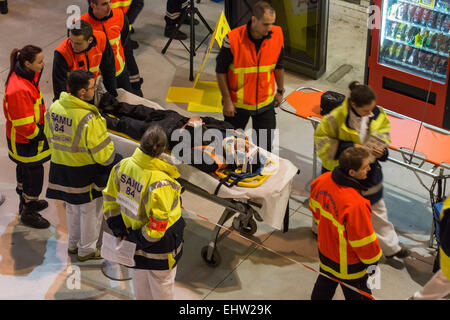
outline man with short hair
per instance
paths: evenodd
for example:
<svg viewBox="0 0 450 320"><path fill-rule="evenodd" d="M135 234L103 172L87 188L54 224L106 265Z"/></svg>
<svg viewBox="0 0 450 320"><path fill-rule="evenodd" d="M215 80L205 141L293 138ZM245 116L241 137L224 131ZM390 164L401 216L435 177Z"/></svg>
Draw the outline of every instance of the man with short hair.
<svg viewBox="0 0 450 320"><path fill-rule="evenodd" d="M105 186L111 168L122 158L115 153L114 145L108 134L105 120L100 114L96 106L87 103L93 99L96 87L93 74L85 70L76 70L69 73L68 84L70 93L62 92L59 99L52 104L45 114L45 134L51 148L51 158L48 188L45 197L65 201L69 237L68 254L76 254L79 261L86 261L92 259L101 259L99 252L96 247L100 231L102 219L102 190Z"/></svg>
<svg viewBox="0 0 450 320"><path fill-rule="evenodd" d="M365 179L370 168L369 161L369 153L363 148L350 147L341 153L338 166L331 172L324 173L312 182L309 203L309 207L318 226L318 247L320 263L320 272L335 279L333 280L321 274L318 278L314 287L311 298L313 300L331 300L339 283L335 280L343 282L357 289L368 293L372 293L367 284L368 278L368 267L376 265L383 254L371 223L371 210L370 201L364 198L360 192L365 189L360 181ZM367 299L364 295L341 284L344 295L346 299L358 300Z"/></svg>
<svg viewBox="0 0 450 320"><path fill-rule="evenodd" d="M225 121L229 122L237 129L245 129L250 117L252 118L253 129L257 131L256 137L257 145L271 151L272 147L272 132L276 127L275 107L278 107L283 99L284 90L284 72L282 60L284 55L283 34L282 29L278 26L274 26L276 15L275 11L266 1L258 1L253 7L253 14L250 21L245 25L236 28L229 32L217 57L216 73L219 87L222 95L223 113Z"/></svg>
<svg viewBox="0 0 450 320"><path fill-rule="evenodd" d="M129 45L128 41L129 35L129 24L128 19L121 9L117 8L111 9L111 0L88 0L89 6L88 12L81 16L81 19L89 22L94 30L104 32L113 50L115 58L117 87L122 88L137 95L142 96L141 85L144 80L140 77L138 67L134 57L133 51Z"/></svg>
<svg viewBox="0 0 450 320"><path fill-rule="evenodd" d="M103 78L103 82L108 92L117 97L116 85L115 64L114 53L104 33L93 29L87 21L80 20L73 23L73 28L69 29L69 37L62 42L55 50L54 55L52 76L54 95L54 101L58 99L62 91L67 91L67 81L68 75L71 71L80 69L83 70L88 70L94 74L94 81L96 81L100 71Z"/></svg>

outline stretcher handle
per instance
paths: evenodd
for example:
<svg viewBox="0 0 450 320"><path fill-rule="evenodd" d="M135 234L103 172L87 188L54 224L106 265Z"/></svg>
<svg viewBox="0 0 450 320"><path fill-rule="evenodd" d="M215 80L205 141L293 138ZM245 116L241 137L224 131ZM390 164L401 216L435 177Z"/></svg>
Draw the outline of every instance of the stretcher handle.
<svg viewBox="0 0 450 320"><path fill-rule="evenodd" d="M319 92L324 90L320 90L312 87L300 87L295 90L296 91L300 91L309 90ZM284 103L285 102L287 101L284 99L283 99L280 105Z"/></svg>
<svg viewBox="0 0 450 320"><path fill-rule="evenodd" d="M388 115L401 119L405 119L414 121L415 122L419 123L421 122L413 118L400 114L385 108L383 108ZM423 126L429 129L442 134L449 135L450 135L450 131L431 125L432 124L423 123Z"/></svg>

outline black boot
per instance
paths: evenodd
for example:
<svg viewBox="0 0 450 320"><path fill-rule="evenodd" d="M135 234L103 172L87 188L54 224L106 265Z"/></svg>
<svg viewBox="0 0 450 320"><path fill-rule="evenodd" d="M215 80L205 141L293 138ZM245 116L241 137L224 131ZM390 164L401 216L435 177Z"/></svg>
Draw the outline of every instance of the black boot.
<svg viewBox="0 0 450 320"><path fill-rule="evenodd" d="M176 29L176 26L170 27L166 26L164 34L165 37L174 39L175 40L183 40L187 39L187 35L184 33Z"/></svg>
<svg viewBox="0 0 450 320"><path fill-rule="evenodd" d="M137 41L133 40L130 37L129 40L129 44L132 50L135 50L139 48L139 43Z"/></svg>
<svg viewBox="0 0 450 320"><path fill-rule="evenodd" d="M26 205L29 207L33 210L36 211L41 211L47 208L48 206L48 202L45 200L34 200L36 201L31 201ZM25 202L25 201L22 195L20 195L19 213L21 213L23 209Z"/></svg>
<svg viewBox="0 0 450 320"><path fill-rule="evenodd" d="M40 229L45 229L49 227L50 225L49 221L42 217L38 212L33 210L26 205L24 205L22 210L20 214L20 219L23 224L30 227Z"/></svg>
<svg viewBox="0 0 450 320"><path fill-rule="evenodd" d="M0 1L0 13L3 14L7 14L8 12L8 7L7 0L3 1Z"/></svg>

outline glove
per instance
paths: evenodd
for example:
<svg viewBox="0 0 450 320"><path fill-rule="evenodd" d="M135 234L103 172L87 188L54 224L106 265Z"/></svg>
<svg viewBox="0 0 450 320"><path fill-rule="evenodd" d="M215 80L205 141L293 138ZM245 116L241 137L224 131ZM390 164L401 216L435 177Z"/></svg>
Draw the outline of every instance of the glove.
<svg viewBox="0 0 450 320"><path fill-rule="evenodd" d="M121 215L113 217L107 219L107 223L116 238L117 237L123 238L127 236L128 236L128 231L125 225L121 216Z"/></svg>

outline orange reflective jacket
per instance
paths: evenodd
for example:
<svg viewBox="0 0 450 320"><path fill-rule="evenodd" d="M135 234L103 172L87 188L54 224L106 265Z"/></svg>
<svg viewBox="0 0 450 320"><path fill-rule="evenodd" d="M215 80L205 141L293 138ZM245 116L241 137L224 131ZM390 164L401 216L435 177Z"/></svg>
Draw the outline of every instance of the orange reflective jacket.
<svg viewBox="0 0 450 320"><path fill-rule="evenodd" d="M117 8L112 10L112 15L109 19L105 20L100 20L94 19L88 12L81 16L81 19L86 21L90 23L93 29L97 31L104 32L113 50L115 58L116 68L116 77L120 75L123 71L125 66L125 58L124 49L121 42L121 32L124 26L124 14L122 10Z"/></svg>
<svg viewBox="0 0 450 320"><path fill-rule="evenodd" d="M65 39L56 49L64 58L67 63L70 72L79 69L88 70L94 74L94 79L96 80L99 74L99 70L102 57L106 47L106 37L104 33L99 31L94 30L93 35L97 43L96 45L91 48L86 52L76 53L74 52L70 43L70 38Z"/></svg>
<svg viewBox="0 0 450 320"><path fill-rule="evenodd" d="M248 35L247 24L234 29L227 34L230 41L230 49L233 55L233 62L230 66L227 74L228 84L232 101L236 107L248 110L258 110L270 104L274 100L275 92L275 82L274 71L284 42L282 30L279 26L272 26L272 33L270 37L263 40L260 49L256 52L255 44L250 39Z"/></svg>
<svg viewBox="0 0 450 320"><path fill-rule="evenodd" d="M7 85L5 89L3 104L6 121L6 132L8 140L9 155L12 160L24 163L42 162L49 158L50 152L46 139L38 125L44 125L44 120L45 106L41 92L38 84L36 84L40 75L36 74L33 83L29 80L22 77L13 72L10 77ZM24 145L28 146L24 151Z"/></svg>
<svg viewBox="0 0 450 320"><path fill-rule="evenodd" d="M125 13L127 13L132 2L132 0L111 0L111 7L114 8L119 8Z"/></svg>
<svg viewBox="0 0 450 320"><path fill-rule="evenodd" d="M369 200L364 199L357 189L337 184L332 178L332 172L328 172L315 179L311 184L311 190L309 206L315 220L318 224L318 243L320 262L320 266L323 270L332 274L337 278L346 280L362 278L367 272L367 266L378 262L382 254L377 237L372 226L371 219L372 212Z"/></svg>

